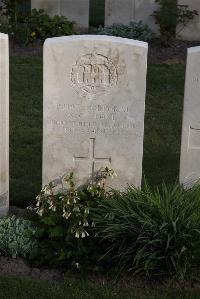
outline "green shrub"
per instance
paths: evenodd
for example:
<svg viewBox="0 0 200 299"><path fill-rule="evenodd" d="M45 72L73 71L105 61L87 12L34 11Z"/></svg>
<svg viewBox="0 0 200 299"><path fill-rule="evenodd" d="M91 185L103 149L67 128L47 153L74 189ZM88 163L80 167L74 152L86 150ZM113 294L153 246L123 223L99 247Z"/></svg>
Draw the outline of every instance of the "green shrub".
<svg viewBox="0 0 200 299"><path fill-rule="evenodd" d="M29 15L28 11L23 8L24 3L25 5L25 0L2 0L1 3L0 7L1 15L1 24L4 26L1 26L1 32L7 33L8 34L12 37L19 43L24 44L28 43L30 34L29 27L27 24L28 23Z"/></svg>
<svg viewBox="0 0 200 299"><path fill-rule="evenodd" d="M44 40L47 38L61 36L71 35L75 33L74 28L74 23L69 21L68 20L68 19L63 16L57 16L51 17L48 15L42 10L37 11L36 9L33 9L29 21L30 33L30 37L32 40L39 39Z"/></svg>
<svg viewBox="0 0 200 299"><path fill-rule="evenodd" d="M51 17L42 10L33 9L31 14L22 13L21 9L19 4L24 1L18 0L13 2L11 1L4 0L4 5L3 14L6 21L0 17L3 21L3 26L1 26L4 33L7 33L19 43L25 45L38 39L43 41L47 38L61 36L71 35L75 33L74 27L74 23L69 21L68 19L62 16L57 16Z"/></svg>
<svg viewBox="0 0 200 299"><path fill-rule="evenodd" d="M101 203L97 208L93 217L100 240L106 241L110 243L107 252L121 269L137 272L141 271L150 274L164 275L181 277L182 278L189 274L193 267L200 267L200 187L195 187L186 191L178 184L168 189L164 184L160 190L153 191L147 186L141 191L130 187L126 192L122 192L114 191L113 195L107 200L101 201Z"/></svg>
<svg viewBox="0 0 200 299"><path fill-rule="evenodd" d="M96 265L98 252L99 251L97 241L95 244L94 231L94 223L89 209L96 207L101 198L107 196L107 192L105 191L104 184L106 177L112 175L112 171L106 168L104 171L101 171L96 178L96 182L92 184L89 184L80 189L76 189L73 180L73 175L72 173L64 179L66 184L66 189L58 194L54 191L58 187L56 183L51 183L43 188L40 194L38 195L35 209L38 216L36 223L38 227L38 232L37 237L39 244L39 254L36 255L36 259L38 263L56 266L75 267L80 269L83 266L87 266Z"/></svg>
<svg viewBox="0 0 200 299"><path fill-rule="evenodd" d="M177 0L156 0L156 1L159 5L159 10L155 11L153 15L157 24L159 25L160 32L163 42L167 42L169 40L173 38L175 38L177 25L182 25L182 29L187 25L189 21L193 19L195 15L198 15L198 12L195 10L190 10L188 5L177 5Z"/></svg>
<svg viewBox="0 0 200 299"><path fill-rule="evenodd" d="M130 22L130 24L129 25L119 24L114 24L110 26L107 26L103 28L100 27L98 31L98 34L103 35L115 36L120 37L138 40L145 41L150 41L153 36L153 34L150 28L146 25L140 21L138 22Z"/></svg>
<svg viewBox="0 0 200 299"><path fill-rule="evenodd" d="M0 218L0 250L1 254L10 256L14 258L18 256L27 257L31 256L34 251L35 251L37 247L37 243L35 239L34 241L34 236L36 232L35 228L30 221L14 217L13 215L12 217Z"/></svg>

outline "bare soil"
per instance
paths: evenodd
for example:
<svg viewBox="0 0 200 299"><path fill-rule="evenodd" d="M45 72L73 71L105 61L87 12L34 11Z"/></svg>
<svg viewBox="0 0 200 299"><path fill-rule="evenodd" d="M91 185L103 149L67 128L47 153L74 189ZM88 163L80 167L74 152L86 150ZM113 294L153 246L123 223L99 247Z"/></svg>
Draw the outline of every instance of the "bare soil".
<svg viewBox="0 0 200 299"><path fill-rule="evenodd" d="M183 65L186 61L187 48L198 46L200 46L200 41L192 41L194 42L186 41L174 40L167 46L163 46L160 41L159 39L153 39L149 44L149 52L148 63L153 64L160 64L164 63L168 64L183 63ZM12 40L10 42L10 55L13 56L42 56L43 48L43 42L41 41L37 41L33 44L30 44L26 46L21 46L17 44Z"/></svg>
<svg viewBox="0 0 200 299"><path fill-rule="evenodd" d="M168 64L183 63L183 65L186 61L187 51L187 49L191 47L200 46L200 41L191 41L193 42L187 41L175 40L171 42L168 46L162 46L161 43L159 39L155 39L150 42L149 47L149 53L148 62L152 64L160 64L164 63Z"/></svg>

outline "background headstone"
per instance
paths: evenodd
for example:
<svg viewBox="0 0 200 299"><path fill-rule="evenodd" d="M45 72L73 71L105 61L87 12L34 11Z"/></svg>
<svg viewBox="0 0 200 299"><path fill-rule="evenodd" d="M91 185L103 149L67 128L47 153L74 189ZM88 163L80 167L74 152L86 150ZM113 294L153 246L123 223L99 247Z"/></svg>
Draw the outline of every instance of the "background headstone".
<svg viewBox="0 0 200 299"><path fill-rule="evenodd" d="M31 9L38 9L36 10L42 9L51 16L58 15L60 15L60 1L62 0L31 0Z"/></svg>
<svg viewBox="0 0 200 299"><path fill-rule="evenodd" d="M149 25L152 30L157 32L157 27L155 23L154 19L152 15L154 11L158 8L158 6L155 2L155 0L106 0L105 5L105 25L111 25L114 23L122 23L126 25L127 25L132 21L140 21L140 20L145 24Z"/></svg>
<svg viewBox="0 0 200 299"><path fill-rule="evenodd" d="M8 35L0 33L0 216L3 216L7 214L9 207L9 62Z"/></svg>
<svg viewBox="0 0 200 299"><path fill-rule="evenodd" d="M78 27L81 28L88 28L89 26L89 0L32 0L31 6L33 10L33 8L40 9L44 9L46 13L47 13L52 16L57 15L61 15L66 17L71 21L75 21Z"/></svg>
<svg viewBox="0 0 200 299"><path fill-rule="evenodd" d="M49 39L45 42L44 51L44 114L43 148L43 184L59 178L73 170L78 184L84 184L98 171L107 166L116 172L117 178L108 182L109 186L120 189L128 184L140 186L142 173L143 139L147 59L147 43L107 36L82 36L63 37Z"/></svg>
<svg viewBox="0 0 200 299"><path fill-rule="evenodd" d="M194 184L200 177L200 47L196 47L188 49L187 65L186 76L185 88L184 111L183 115L182 138L181 156L180 171L180 182L184 184Z"/></svg>
<svg viewBox="0 0 200 299"><path fill-rule="evenodd" d="M182 25L178 26L177 31L177 38L185 40L200 40L200 1L198 0L178 0L178 4L183 5L189 5L189 9L193 10L197 10L199 14L198 16L195 16L193 20L189 21L189 23L185 26L183 30L182 29Z"/></svg>

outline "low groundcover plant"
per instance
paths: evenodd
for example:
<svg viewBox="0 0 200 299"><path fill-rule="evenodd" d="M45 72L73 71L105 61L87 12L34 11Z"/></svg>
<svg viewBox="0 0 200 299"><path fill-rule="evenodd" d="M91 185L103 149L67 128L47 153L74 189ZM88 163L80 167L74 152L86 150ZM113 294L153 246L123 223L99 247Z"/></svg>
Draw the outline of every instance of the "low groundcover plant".
<svg viewBox="0 0 200 299"><path fill-rule="evenodd" d="M5 217L0 219L0 253L3 255L10 256L14 258L20 256L26 258L28 258L32 255L34 251L37 251L37 242L34 238L36 231L36 227L28 220L26 220L13 216L11 217Z"/></svg>
<svg viewBox="0 0 200 299"><path fill-rule="evenodd" d="M138 22L130 22L129 25L119 24L121 23L116 23L110 26L105 26L104 28L100 27L98 31L98 34L103 35L115 36L120 37L138 40L147 42L151 40L153 36L153 32L152 31L149 27L148 25L144 24L140 21Z"/></svg>

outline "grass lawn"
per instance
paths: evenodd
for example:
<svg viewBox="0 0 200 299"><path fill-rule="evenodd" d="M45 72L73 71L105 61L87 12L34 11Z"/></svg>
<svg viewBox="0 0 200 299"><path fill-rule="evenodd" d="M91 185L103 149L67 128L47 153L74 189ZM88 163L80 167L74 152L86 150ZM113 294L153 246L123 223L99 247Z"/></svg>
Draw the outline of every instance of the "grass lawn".
<svg viewBox="0 0 200 299"><path fill-rule="evenodd" d="M173 292L166 292L145 290L143 291L139 290L127 289L120 289L113 287L102 287L86 281L69 280L64 283L56 284L57 283L39 282L25 278L4 277L0 277L0 298L3 299L69 299L80 299L78 298L87 299L108 299L112 298L127 299L200 299L200 291L195 290L190 292L179 291Z"/></svg>
<svg viewBox="0 0 200 299"><path fill-rule="evenodd" d="M11 204L22 205L26 205L33 200L41 188L42 145L42 58L38 57L18 58L20 57L11 57L10 66L10 172L10 180ZM160 184L163 180L168 184L172 183L178 178L179 166L179 160L181 132L182 106L185 66L181 65L150 65L148 71L146 108L145 131L143 172L150 184L153 185Z"/></svg>

